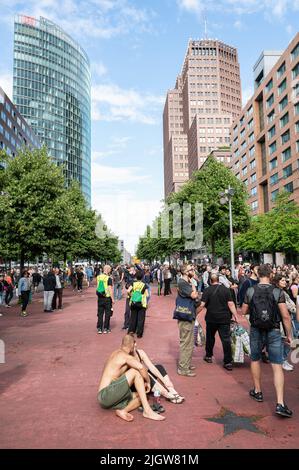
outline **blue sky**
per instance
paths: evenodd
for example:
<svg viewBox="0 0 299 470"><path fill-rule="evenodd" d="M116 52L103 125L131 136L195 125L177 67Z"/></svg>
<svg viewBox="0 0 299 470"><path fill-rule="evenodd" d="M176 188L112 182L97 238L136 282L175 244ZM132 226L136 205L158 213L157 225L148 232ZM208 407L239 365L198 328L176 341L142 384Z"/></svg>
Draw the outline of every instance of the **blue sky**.
<svg viewBox="0 0 299 470"><path fill-rule="evenodd" d="M252 67L262 50L284 50L297 31L299 15L299 0L87 0L1 0L0 33L0 84L10 95L12 79L13 14L21 13L31 16L43 16L57 23L82 45L90 57L92 74L92 203L94 208L101 212L110 228L125 241L125 245L132 252L140 234L158 213L164 193L163 184L163 140L162 113L167 90L174 86L176 77L181 69L189 38L197 39L204 36L204 15L208 24L208 37L222 40L238 49L241 71L243 102L252 94Z"/></svg>

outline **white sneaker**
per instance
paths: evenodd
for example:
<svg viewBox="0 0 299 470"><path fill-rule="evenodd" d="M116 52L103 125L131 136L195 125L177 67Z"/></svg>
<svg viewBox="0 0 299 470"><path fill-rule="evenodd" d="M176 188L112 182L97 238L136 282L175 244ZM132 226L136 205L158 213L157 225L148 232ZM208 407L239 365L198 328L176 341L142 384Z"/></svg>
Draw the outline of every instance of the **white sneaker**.
<svg viewBox="0 0 299 470"><path fill-rule="evenodd" d="M287 371L292 371L294 370L294 366L290 364L287 360L285 360L282 365L282 368Z"/></svg>

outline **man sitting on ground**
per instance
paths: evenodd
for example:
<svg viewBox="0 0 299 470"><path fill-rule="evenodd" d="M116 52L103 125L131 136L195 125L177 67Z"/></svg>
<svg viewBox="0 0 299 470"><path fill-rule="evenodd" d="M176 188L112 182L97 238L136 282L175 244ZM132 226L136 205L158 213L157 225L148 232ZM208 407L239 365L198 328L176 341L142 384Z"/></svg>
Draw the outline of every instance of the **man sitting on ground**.
<svg viewBox="0 0 299 470"><path fill-rule="evenodd" d="M143 408L143 416L150 419L160 421L164 420L165 418L154 412L149 405L146 395L151 389L149 376L147 370L138 360L133 357L134 351L134 338L130 335L125 335L122 341L121 348L112 353L106 362L99 386L98 395L98 400L102 407L107 409L111 408L116 410L116 415L126 421L132 421L133 417L129 412L137 408L141 405ZM131 392L131 386L134 384L136 392Z"/></svg>

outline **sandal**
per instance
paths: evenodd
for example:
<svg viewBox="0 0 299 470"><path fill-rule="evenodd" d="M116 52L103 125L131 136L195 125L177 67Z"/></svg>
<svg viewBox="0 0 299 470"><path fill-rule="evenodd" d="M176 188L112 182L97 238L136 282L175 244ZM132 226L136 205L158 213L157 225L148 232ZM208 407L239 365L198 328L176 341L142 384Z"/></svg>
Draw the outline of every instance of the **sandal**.
<svg viewBox="0 0 299 470"><path fill-rule="evenodd" d="M168 400L172 403L176 404L180 404L186 399L178 394L174 394L172 398L167 398L167 400Z"/></svg>
<svg viewBox="0 0 299 470"><path fill-rule="evenodd" d="M157 407L156 408L155 404L151 404L153 405L150 405L151 409L158 414L164 412L165 412L165 410L162 405L161 405ZM139 406L138 409L138 411L143 412L144 410L142 406Z"/></svg>

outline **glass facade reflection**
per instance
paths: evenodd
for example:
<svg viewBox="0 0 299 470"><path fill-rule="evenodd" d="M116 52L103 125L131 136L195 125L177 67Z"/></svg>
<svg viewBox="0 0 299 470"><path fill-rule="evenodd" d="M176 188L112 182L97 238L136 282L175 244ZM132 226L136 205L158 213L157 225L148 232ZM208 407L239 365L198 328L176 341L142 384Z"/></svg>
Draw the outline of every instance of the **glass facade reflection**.
<svg viewBox="0 0 299 470"><path fill-rule="evenodd" d="M90 203L91 199L91 176L90 127L91 123L90 114L90 66L88 57L82 48L56 24L42 17L39 19L18 15L15 20L14 47L14 70L13 99L20 112L42 142L46 144L49 154L58 165L64 165L65 175L68 183L73 179L79 182L86 200Z"/></svg>

